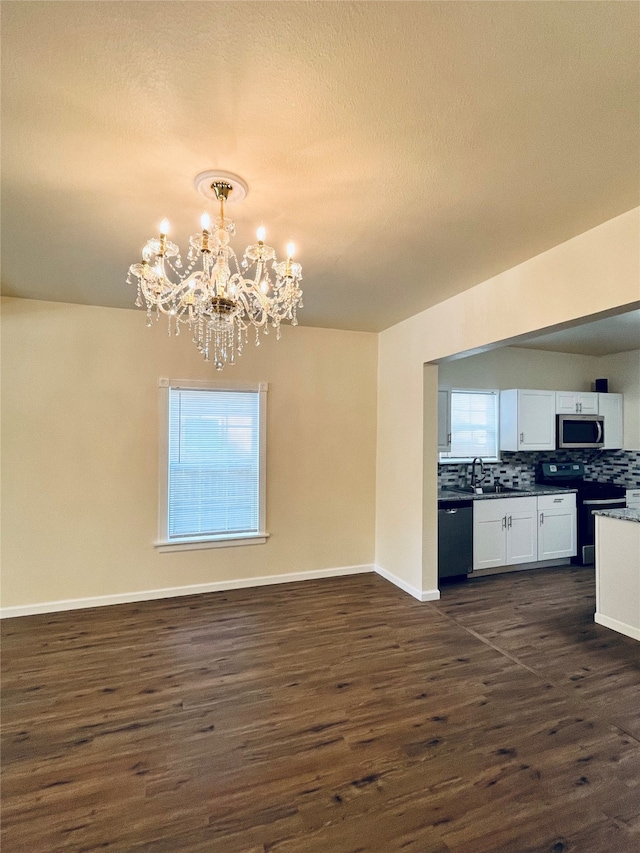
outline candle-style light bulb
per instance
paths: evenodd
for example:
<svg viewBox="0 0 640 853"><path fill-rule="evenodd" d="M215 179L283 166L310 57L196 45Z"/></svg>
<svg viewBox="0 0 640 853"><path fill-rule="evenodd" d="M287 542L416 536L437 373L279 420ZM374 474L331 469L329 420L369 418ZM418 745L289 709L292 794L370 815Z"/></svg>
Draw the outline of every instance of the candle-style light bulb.
<svg viewBox="0 0 640 853"><path fill-rule="evenodd" d="M168 219L165 218L161 221L160 226L160 234L165 237L168 233L169 229L169 223Z"/></svg>
<svg viewBox="0 0 640 853"><path fill-rule="evenodd" d="M264 226L260 226L257 230L257 238L260 243L263 243L266 235L266 230Z"/></svg>
<svg viewBox="0 0 640 853"><path fill-rule="evenodd" d="M292 259L295 253L295 245L293 242L289 242L287 246L287 254L288 260Z"/></svg>
<svg viewBox="0 0 640 853"><path fill-rule="evenodd" d="M206 211L202 215L200 220L203 231L209 231L211 222L210 216Z"/></svg>

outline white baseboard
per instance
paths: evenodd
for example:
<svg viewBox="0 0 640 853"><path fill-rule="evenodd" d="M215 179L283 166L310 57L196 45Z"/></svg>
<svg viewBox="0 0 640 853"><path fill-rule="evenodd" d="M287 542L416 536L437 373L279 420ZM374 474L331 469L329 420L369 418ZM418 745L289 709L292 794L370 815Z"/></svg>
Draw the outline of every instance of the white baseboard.
<svg viewBox="0 0 640 853"><path fill-rule="evenodd" d="M622 622L618 620L596 612L594 619L596 623L636 640L640 640L640 629Z"/></svg>
<svg viewBox="0 0 640 853"><path fill-rule="evenodd" d="M415 598L421 602L439 600L440 598L440 592L438 589L426 590L420 590L414 587L395 575L379 566L375 565L375 570L379 575Z"/></svg>
<svg viewBox="0 0 640 853"><path fill-rule="evenodd" d="M375 565L357 565L351 566L286 574L224 581L178 587L167 588L74 599L62 600L10 607L0 608L0 619L120 604L230 590L235 589L279 584L375 572Z"/></svg>

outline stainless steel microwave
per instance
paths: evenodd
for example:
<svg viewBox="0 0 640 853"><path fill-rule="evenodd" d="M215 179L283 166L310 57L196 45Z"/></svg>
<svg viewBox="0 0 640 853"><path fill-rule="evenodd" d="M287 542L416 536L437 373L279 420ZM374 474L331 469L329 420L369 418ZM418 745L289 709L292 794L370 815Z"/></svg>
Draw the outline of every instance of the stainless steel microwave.
<svg viewBox="0 0 640 853"><path fill-rule="evenodd" d="M557 415L557 448L602 448L604 444L604 415Z"/></svg>

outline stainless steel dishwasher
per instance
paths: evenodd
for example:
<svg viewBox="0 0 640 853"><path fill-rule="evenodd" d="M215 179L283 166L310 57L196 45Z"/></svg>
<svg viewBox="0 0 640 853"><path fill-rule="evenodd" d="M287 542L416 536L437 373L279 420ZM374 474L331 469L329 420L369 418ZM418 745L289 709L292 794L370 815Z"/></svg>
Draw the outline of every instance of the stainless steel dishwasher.
<svg viewBox="0 0 640 853"><path fill-rule="evenodd" d="M449 501L441 500L438 505L438 575L439 579L471 574L473 566L473 516L472 501L458 500Z"/></svg>

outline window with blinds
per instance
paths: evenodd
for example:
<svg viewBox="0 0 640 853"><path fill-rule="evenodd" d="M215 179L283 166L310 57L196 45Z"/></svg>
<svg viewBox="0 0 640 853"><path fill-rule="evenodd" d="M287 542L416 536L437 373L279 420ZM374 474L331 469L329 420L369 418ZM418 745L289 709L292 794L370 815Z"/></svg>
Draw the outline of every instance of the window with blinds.
<svg viewBox="0 0 640 853"><path fill-rule="evenodd" d="M168 391L168 434L166 506L166 533L164 538L167 543L242 537L260 533L263 520L263 435L261 391L170 387Z"/></svg>
<svg viewBox="0 0 640 853"><path fill-rule="evenodd" d="M481 457L486 461L498 461L498 406L499 396L497 391L489 390L451 390L450 400L451 412L451 448L449 452L440 453L440 459L448 461L470 461L475 457Z"/></svg>

